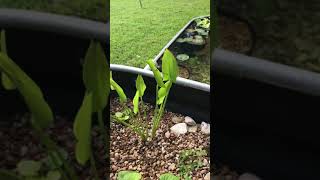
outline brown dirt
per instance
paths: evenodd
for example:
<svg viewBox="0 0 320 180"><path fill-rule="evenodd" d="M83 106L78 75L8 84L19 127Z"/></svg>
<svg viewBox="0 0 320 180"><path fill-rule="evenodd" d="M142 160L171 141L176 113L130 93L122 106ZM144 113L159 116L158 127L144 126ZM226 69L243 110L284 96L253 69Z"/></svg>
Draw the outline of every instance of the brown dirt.
<svg viewBox="0 0 320 180"><path fill-rule="evenodd" d="M202 134L199 129L196 133L187 133L183 135L177 136L171 133L169 139L165 135L174 124L171 119L174 116L182 117L182 115L169 112L165 112L162 119L160 127L157 132L157 135L153 141L147 141L145 145L138 136L130 129L120 124L111 122L111 133L110 131L111 139L110 155L111 165L111 179L116 179L116 173L122 170L137 170L143 175L143 179L157 179L161 174L170 172L176 175L179 175L178 158L180 152L185 149L193 149L197 148L208 149L210 145L210 136ZM209 172L210 162L209 157L205 156L202 160L206 163L206 165L194 171L192 175L193 179L203 179L205 175ZM117 99L111 99L111 114L121 110ZM148 110L149 124L151 124L152 105L148 105Z"/></svg>
<svg viewBox="0 0 320 180"><path fill-rule="evenodd" d="M28 114L24 115L18 115L9 122L15 122L8 126L0 125L0 168L6 169L10 170L16 168L16 165L22 160L39 160L47 156L45 150L40 146L39 141L29 124L29 115ZM74 151L75 145L75 139L73 135L73 122L67 119L61 117L57 117L54 122L54 126L48 129L47 131L55 142L57 142L58 146L61 147L68 152L68 159L70 163L75 169L80 178L84 180L90 177L90 170L89 166L83 167L76 162L75 157ZM106 161L103 157L104 153L104 146L102 143L99 133L98 128L94 127L92 132L94 153L98 171L100 177L106 177Z"/></svg>

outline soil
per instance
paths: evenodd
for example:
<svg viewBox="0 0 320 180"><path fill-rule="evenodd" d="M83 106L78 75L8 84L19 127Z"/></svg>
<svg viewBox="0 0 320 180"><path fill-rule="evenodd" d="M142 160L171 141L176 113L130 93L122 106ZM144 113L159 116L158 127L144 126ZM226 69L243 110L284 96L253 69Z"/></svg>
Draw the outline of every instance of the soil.
<svg viewBox="0 0 320 180"><path fill-rule="evenodd" d="M209 150L210 144L210 136L200 133L199 127L196 133L187 133L183 135L176 136L171 133L170 136L165 136L165 133L170 132L170 128L175 124L172 121L172 116L183 117L182 115L165 111L159 128L156 137L151 141L142 142L140 138L130 129L118 123L111 122L111 130L110 134L111 138L110 154L111 166L111 179L116 179L116 173L122 170L135 170L140 172L145 180L149 180L158 179L159 176L164 173L172 173L179 176L179 168L178 161L179 155L182 150L200 148L206 150L210 154ZM210 161L209 156L205 156L200 160L204 162L204 166L192 172L193 179L203 179L206 174L210 171ZM121 108L118 99L111 99L111 108L110 112L114 114L116 112L121 111ZM153 107L147 103L147 114L149 125L151 125L151 120L153 111ZM128 103L128 107L132 107L132 103Z"/></svg>
<svg viewBox="0 0 320 180"><path fill-rule="evenodd" d="M34 160L38 161L47 156L46 151L40 145L38 137L34 134L31 126L30 125L29 114L19 114L9 120L10 124L1 124L0 129L0 168L11 170L15 169L17 164L22 160ZM81 180L89 179L90 175L90 167L88 166L83 167L76 162L74 153L75 143L75 138L73 135L73 121L60 117L56 117L53 127L49 128L47 131L55 142L68 153L68 159L71 165L74 167L77 174ZM93 139L93 151L94 153L98 171L100 177L106 177L107 175L106 161L104 158L104 145L98 130L98 127L93 127L92 135Z"/></svg>
<svg viewBox="0 0 320 180"><path fill-rule="evenodd" d="M248 54L250 51L253 44L253 40L251 38L251 33L248 25L244 22L224 16L219 16L217 29L219 38L219 48L221 48L235 52L246 54Z"/></svg>

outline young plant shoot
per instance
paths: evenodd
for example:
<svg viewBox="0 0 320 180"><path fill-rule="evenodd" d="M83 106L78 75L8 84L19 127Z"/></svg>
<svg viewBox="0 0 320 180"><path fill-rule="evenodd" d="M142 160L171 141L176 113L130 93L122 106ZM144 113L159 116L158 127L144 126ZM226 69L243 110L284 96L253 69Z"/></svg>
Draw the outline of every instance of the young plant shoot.
<svg viewBox="0 0 320 180"><path fill-rule="evenodd" d="M91 136L90 138L92 123L92 116L96 113L98 118L98 122L104 143L106 148L105 151L106 155L108 151L107 138L107 133L104 125L103 114L103 110L107 105L109 96L110 88L109 90L110 83L109 81L110 77L109 66L103 50L98 42L92 41L87 52L84 60L83 69L83 79L86 90L83 102L76 116L74 123L74 134L77 140L76 149L76 159L81 165L85 165L88 160L90 159L92 169L95 174L95 178L99 180L95 164L95 162L91 147Z"/></svg>
<svg viewBox="0 0 320 180"><path fill-rule="evenodd" d="M47 103L44 98L41 90L33 80L7 55L7 51L5 39L5 33L3 30L1 33L1 41L0 64L0 70L2 83L4 88L8 90L12 90L17 89L22 96L31 114L31 122L32 126L40 140L42 144L46 149L49 156L53 161L63 179L69 179L76 180L77 176L75 175L74 171L63 156L61 150L51 138L45 133L45 129L49 127L53 122L53 114L50 107ZM0 179L7 174L9 173L5 173L5 170L2 170L0 174ZM57 162L62 162L62 165ZM29 168L28 163L26 166Z"/></svg>
<svg viewBox="0 0 320 180"><path fill-rule="evenodd" d="M147 88L141 75L138 75L136 82L136 91L135 95L133 99L133 115L131 110L126 105L127 99L125 94L122 89L112 78L112 76L110 76L111 89L116 91L120 99L120 102L123 107L125 113L118 112L114 115L112 115L113 119L120 123L121 123L130 128L136 133L140 136L143 141L147 140L148 136L149 136L148 132L146 108L143 101L143 96L146 89ZM150 67L154 75L157 84L156 87L156 102L154 114L152 122L151 138L154 138L156 134L156 131L159 127L162 116L163 115L166 103L172 84L176 82L177 75L179 74L178 70L178 66L175 58L173 54L168 50L166 50L163 56L162 61L162 76L160 71L156 67L152 60L148 60L147 63ZM130 122L126 121L130 119Z"/></svg>

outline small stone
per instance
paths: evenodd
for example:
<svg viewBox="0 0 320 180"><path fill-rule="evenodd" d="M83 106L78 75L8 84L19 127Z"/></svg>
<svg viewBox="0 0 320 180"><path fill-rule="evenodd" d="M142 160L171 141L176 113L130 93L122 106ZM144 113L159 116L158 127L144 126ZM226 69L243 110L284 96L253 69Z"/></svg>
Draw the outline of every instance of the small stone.
<svg viewBox="0 0 320 180"><path fill-rule="evenodd" d="M176 169L175 164L170 164L168 169L173 171L174 170Z"/></svg>
<svg viewBox="0 0 320 180"><path fill-rule="evenodd" d="M170 132L168 130L165 134L166 139L167 138L170 138Z"/></svg>
<svg viewBox="0 0 320 180"><path fill-rule="evenodd" d="M119 157L120 157L118 153L115 153L114 157L116 158L114 159L119 159Z"/></svg>
<svg viewBox="0 0 320 180"><path fill-rule="evenodd" d="M203 122L201 124L201 132L205 134L210 134L210 124Z"/></svg>
<svg viewBox="0 0 320 180"><path fill-rule="evenodd" d="M210 180L210 172L206 174L204 178L204 180Z"/></svg>
<svg viewBox="0 0 320 180"><path fill-rule="evenodd" d="M194 126L189 126L188 128L188 132L195 133L197 130L197 126L196 125Z"/></svg>
<svg viewBox="0 0 320 180"><path fill-rule="evenodd" d="M179 123L181 123L183 120L181 117L175 116L173 117L172 118L172 122L176 124Z"/></svg>
<svg viewBox="0 0 320 180"><path fill-rule="evenodd" d="M190 126L195 126L196 124L196 123L191 117L187 116L185 118L185 123Z"/></svg>
<svg viewBox="0 0 320 180"><path fill-rule="evenodd" d="M187 125L184 123L179 123L177 124L176 124L170 128L171 132L178 136L178 135L187 133Z"/></svg>
<svg viewBox="0 0 320 180"><path fill-rule="evenodd" d="M203 160L203 165L206 166L208 165L208 160L206 159Z"/></svg>
<svg viewBox="0 0 320 180"><path fill-rule="evenodd" d="M249 173L245 173L241 175L240 175L238 180L262 180L260 178L253 174Z"/></svg>

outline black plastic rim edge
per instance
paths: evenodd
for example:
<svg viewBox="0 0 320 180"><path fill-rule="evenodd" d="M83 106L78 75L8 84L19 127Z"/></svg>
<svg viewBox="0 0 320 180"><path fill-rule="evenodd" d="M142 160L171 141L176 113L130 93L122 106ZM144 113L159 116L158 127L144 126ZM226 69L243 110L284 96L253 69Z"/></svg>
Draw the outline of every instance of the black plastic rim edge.
<svg viewBox="0 0 320 180"><path fill-rule="evenodd" d="M0 26L4 28L27 28L33 30L38 30L50 32L55 32L76 37L91 39L95 39L101 42L105 42L110 43L106 40L109 39L109 23L104 23L91 20L68 16L54 14L27 10L14 9L0 8Z"/></svg>
<svg viewBox="0 0 320 180"><path fill-rule="evenodd" d="M216 47L211 58L211 67L215 72L225 74L231 75L237 78L245 78L254 80L262 82L276 86L315 96L320 96L320 74L290 66L272 62L266 60L248 56L240 54L217 48Z"/></svg>

